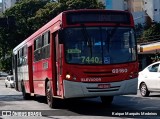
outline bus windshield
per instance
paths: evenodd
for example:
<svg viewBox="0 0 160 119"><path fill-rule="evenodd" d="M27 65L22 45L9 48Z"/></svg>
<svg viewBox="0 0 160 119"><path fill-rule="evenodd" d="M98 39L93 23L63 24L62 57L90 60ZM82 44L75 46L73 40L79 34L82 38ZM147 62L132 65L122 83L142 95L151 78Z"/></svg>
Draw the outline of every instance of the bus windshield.
<svg viewBox="0 0 160 119"><path fill-rule="evenodd" d="M132 28L128 27L82 27L80 28L68 28L64 29L64 37L65 55L66 61L67 63L76 64L115 64L120 63L131 62L136 60L136 44L134 35L134 31Z"/></svg>

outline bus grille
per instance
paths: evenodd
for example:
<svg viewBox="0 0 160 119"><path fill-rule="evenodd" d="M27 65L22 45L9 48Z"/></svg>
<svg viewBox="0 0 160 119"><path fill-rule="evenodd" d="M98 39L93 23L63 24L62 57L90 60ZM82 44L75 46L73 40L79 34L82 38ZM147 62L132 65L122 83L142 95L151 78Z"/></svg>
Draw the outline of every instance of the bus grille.
<svg viewBox="0 0 160 119"><path fill-rule="evenodd" d="M94 87L87 87L88 92L105 92L118 91L120 87L121 86L115 86L105 89Z"/></svg>

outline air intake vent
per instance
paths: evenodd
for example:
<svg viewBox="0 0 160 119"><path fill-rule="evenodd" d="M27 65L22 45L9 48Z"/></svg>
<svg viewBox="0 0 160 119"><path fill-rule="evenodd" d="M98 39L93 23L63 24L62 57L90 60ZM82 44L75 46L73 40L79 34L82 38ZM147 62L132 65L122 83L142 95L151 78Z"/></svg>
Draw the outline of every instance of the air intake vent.
<svg viewBox="0 0 160 119"><path fill-rule="evenodd" d="M96 87L87 87L88 92L105 92L118 91L120 87L121 86L112 86L112 87L105 89L100 88Z"/></svg>

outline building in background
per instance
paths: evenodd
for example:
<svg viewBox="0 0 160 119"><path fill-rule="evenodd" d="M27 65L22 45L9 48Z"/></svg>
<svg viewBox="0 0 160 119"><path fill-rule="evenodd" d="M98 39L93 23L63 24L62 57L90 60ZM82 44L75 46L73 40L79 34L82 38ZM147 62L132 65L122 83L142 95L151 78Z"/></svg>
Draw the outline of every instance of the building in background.
<svg viewBox="0 0 160 119"><path fill-rule="evenodd" d="M104 5L105 4L106 9L111 10L125 10L125 7L124 0L103 0ZM102 0L101 0L101 1L102 1Z"/></svg>
<svg viewBox="0 0 160 119"><path fill-rule="evenodd" d="M131 12L138 12L143 11L143 0L125 0L125 1L127 4L127 9Z"/></svg>
<svg viewBox="0 0 160 119"><path fill-rule="evenodd" d="M0 3L0 15L2 12L2 3Z"/></svg>
<svg viewBox="0 0 160 119"><path fill-rule="evenodd" d="M147 15L143 9L144 5L143 7L144 3L143 5L143 0L125 0L125 1L127 5L127 10L131 12L132 13L134 18L135 24L143 24L141 25L145 24L145 23L147 19Z"/></svg>
<svg viewBox="0 0 160 119"><path fill-rule="evenodd" d="M151 20L151 22L160 22L160 0L144 0L144 11L147 13Z"/></svg>
<svg viewBox="0 0 160 119"><path fill-rule="evenodd" d="M130 11L133 15L135 23L136 24L145 24L146 20L146 16L147 16L144 10L143 9L143 0L98 0L101 1L103 3L104 3L106 9L111 10L125 10Z"/></svg>
<svg viewBox="0 0 160 119"><path fill-rule="evenodd" d="M2 0L2 12L5 12L5 10L13 6L14 6L14 4L18 1L20 0Z"/></svg>

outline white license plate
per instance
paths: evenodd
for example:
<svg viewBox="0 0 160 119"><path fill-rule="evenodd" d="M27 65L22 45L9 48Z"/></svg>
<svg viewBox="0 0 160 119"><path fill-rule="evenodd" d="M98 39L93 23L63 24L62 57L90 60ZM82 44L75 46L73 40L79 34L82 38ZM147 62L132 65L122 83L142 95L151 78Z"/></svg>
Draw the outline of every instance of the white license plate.
<svg viewBox="0 0 160 119"><path fill-rule="evenodd" d="M109 84L98 84L98 88L106 89L111 87L111 85Z"/></svg>

